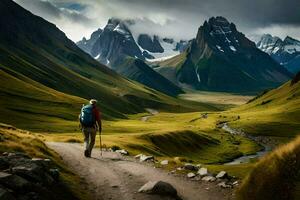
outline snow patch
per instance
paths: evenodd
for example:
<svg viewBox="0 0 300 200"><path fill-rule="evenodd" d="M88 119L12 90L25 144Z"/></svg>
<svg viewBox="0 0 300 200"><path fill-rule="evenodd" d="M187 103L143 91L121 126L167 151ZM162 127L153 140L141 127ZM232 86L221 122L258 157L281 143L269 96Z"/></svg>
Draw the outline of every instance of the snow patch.
<svg viewBox="0 0 300 200"><path fill-rule="evenodd" d="M224 52L224 50L218 45L215 46L217 47L219 51Z"/></svg>
<svg viewBox="0 0 300 200"><path fill-rule="evenodd" d="M97 60L100 58L101 54L99 53L98 55L93 58Z"/></svg>
<svg viewBox="0 0 300 200"><path fill-rule="evenodd" d="M229 48L233 51L237 51L235 47L230 45Z"/></svg>

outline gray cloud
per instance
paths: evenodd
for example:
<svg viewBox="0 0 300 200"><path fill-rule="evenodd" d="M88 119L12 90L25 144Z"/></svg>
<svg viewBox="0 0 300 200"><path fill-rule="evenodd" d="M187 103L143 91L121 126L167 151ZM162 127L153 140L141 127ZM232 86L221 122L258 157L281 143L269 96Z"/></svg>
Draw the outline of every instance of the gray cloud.
<svg viewBox="0 0 300 200"><path fill-rule="evenodd" d="M236 24L239 30L243 32L248 36L253 38L265 31L269 31L273 34L282 37L289 35L300 39L300 0L294 0L215 0L46 0L38 0L34 1L16 0L20 4L34 13L43 17L57 24L72 40L78 40L83 36L89 35L92 31L104 26L110 17L116 17L126 19L137 19L139 23L134 27L136 31L148 32L152 34L159 34L165 36L185 39L189 39L195 36L198 28L207 18L218 15L222 15ZM77 11L60 6L64 4L75 4L81 9Z"/></svg>

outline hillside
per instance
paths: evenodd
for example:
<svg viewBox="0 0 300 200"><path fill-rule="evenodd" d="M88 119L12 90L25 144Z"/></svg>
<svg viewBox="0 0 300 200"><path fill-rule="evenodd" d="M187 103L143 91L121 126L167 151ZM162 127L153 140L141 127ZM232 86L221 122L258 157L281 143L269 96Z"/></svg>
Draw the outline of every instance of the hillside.
<svg viewBox="0 0 300 200"><path fill-rule="evenodd" d="M247 38L243 33L239 32L234 24L229 22L224 17L212 17L199 28L196 38L192 42L189 48L183 54L157 64L160 66L156 69L163 75L173 81L175 80L180 84L200 90L226 91L229 92L247 92L260 91L264 89L278 86L293 77L288 71L273 60L270 56L256 48L255 44ZM170 73L173 77L170 79Z"/></svg>
<svg viewBox="0 0 300 200"><path fill-rule="evenodd" d="M232 112L236 115L240 115L240 120L231 123L231 125L237 127L242 128L248 132L253 134L260 135L274 136L285 137L292 137L300 133L300 125L299 121L300 111L299 104L300 106L300 74L298 73L294 79L277 88L260 95L248 103L244 105L231 110L224 113L231 115Z"/></svg>
<svg viewBox="0 0 300 200"><path fill-rule="evenodd" d="M70 40L54 25L30 13L12 1L8 0L0 1L0 10L2 14L0 21L1 30L0 35L0 50L1 54L0 58L1 82L0 88L1 96L1 111L7 115L1 115L2 122L8 123L25 128L32 129L36 129L39 124L31 123L37 120L42 122L40 126L45 122L49 125L70 120L74 121L82 103L86 103L87 99L94 98L99 100L105 119L111 119L117 117L122 118L126 118L126 114L141 112L147 107L183 111L198 109L215 109L204 104L190 103L172 98L135 82L127 80L105 66L100 64L80 49ZM74 130L74 126L69 126L71 128Z"/></svg>
<svg viewBox="0 0 300 200"><path fill-rule="evenodd" d="M276 200L284 200L299 199L300 185L300 179L299 175L300 169L300 136L294 140L286 145L280 147L270 154L259 161L255 166L251 173L244 180L237 193L238 199L245 200L250 200L254 199L259 200L271 199Z"/></svg>

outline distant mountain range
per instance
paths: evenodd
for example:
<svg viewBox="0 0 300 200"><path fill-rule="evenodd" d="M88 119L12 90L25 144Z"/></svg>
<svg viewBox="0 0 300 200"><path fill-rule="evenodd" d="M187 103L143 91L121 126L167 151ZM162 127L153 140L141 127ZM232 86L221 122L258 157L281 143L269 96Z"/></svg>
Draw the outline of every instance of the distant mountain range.
<svg viewBox="0 0 300 200"><path fill-rule="evenodd" d="M156 35L150 35L145 33L141 33L134 36L130 28L135 22L134 20L122 20L114 18L110 18L107 23L103 30L100 28L91 34L89 40L84 37L81 41L77 42L77 45L86 52L102 63L107 65L112 66L120 60L124 60L124 56L129 56L133 58L138 58L142 60L153 61L162 60L178 54L184 51L189 45L189 41L182 40L176 41L171 38L161 38ZM116 36L118 36L118 40L116 40Z"/></svg>
<svg viewBox="0 0 300 200"><path fill-rule="evenodd" d="M175 84L186 87L191 87L196 89L220 91L241 92L257 91L278 86L292 77L292 74L276 62L267 54L258 49L255 44L251 41L242 33L238 31L233 23L229 23L224 17L212 17L202 25L199 29L196 37L186 51L170 59L160 62L155 63L154 69L170 80Z"/></svg>
<svg viewBox="0 0 300 200"><path fill-rule="evenodd" d="M300 41L297 40L288 36L283 40L282 40L278 37L274 36L274 37L269 34L264 34L261 38L257 45L258 48L267 53L279 63L285 67L286 69L295 74L300 71Z"/></svg>
<svg viewBox="0 0 300 200"><path fill-rule="evenodd" d="M175 96L183 92L180 88L155 71L145 63L148 60L154 59L168 55L168 56L180 53L180 50L184 49L183 45L187 44L182 41L175 44L175 42L171 39L161 39L157 36L152 37L146 34L140 34L136 40L129 28L135 21L129 20L121 20L113 18L108 20L108 22L104 29L99 29L93 33L89 39L84 39L78 42L77 45L101 63L106 65L120 74L128 78L139 82L145 85L169 95Z"/></svg>

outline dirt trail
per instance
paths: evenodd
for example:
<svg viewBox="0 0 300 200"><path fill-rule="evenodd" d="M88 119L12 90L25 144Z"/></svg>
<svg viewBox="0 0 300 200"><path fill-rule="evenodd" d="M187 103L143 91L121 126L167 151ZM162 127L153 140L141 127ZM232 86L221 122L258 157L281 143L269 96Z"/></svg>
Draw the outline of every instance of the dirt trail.
<svg viewBox="0 0 300 200"><path fill-rule="evenodd" d="M152 200L169 199L156 196L138 193L137 190L148 181L162 180L171 183L176 188L180 196L185 200L209 200L232 199L231 191L219 187L212 183L208 183L201 181L192 181L185 178L169 174L162 170L147 164L137 162L129 158L124 157L117 153L111 152L103 152L103 156L100 157L99 149L95 149L91 158L85 158L82 153L82 147L80 144L60 143L55 143L51 142L46 144L60 154L67 165L82 177L84 178L89 185L88 188L92 193L95 198L93 199L106 200L110 199L113 200Z"/></svg>

